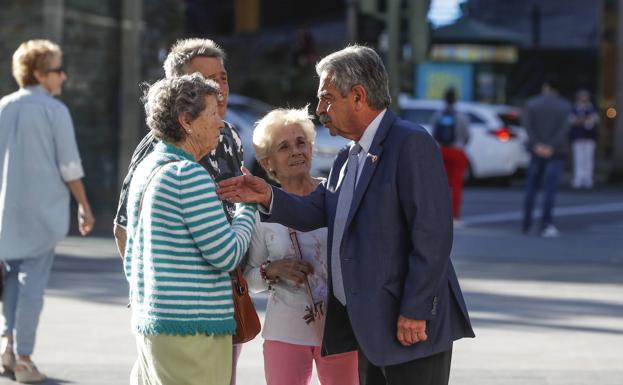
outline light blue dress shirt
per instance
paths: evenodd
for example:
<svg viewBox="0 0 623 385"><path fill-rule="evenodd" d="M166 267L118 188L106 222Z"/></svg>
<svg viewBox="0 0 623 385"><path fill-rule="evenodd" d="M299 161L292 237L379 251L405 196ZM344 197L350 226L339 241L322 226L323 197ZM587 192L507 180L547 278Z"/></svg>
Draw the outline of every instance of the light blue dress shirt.
<svg viewBox="0 0 623 385"><path fill-rule="evenodd" d="M358 155L358 172L356 180L357 184L359 180L364 167L365 162L368 156L372 156L377 154L370 154L369 151L377 131L384 116L387 110L388 109L383 109L371 122L367 127L364 132L358 143L362 148ZM350 147L351 148L356 144L353 142Z"/></svg>
<svg viewBox="0 0 623 385"><path fill-rule="evenodd" d="M65 182L81 179L84 175L76 142L72 120L67 107L40 86L23 88L0 99L0 260L11 260L38 257L50 252L67 233L69 226L69 210L70 194Z"/></svg>

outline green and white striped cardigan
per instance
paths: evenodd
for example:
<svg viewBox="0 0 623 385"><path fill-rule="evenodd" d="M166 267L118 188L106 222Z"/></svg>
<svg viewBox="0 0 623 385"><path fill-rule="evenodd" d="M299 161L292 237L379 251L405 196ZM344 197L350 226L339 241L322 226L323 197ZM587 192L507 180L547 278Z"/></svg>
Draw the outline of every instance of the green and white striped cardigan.
<svg viewBox="0 0 623 385"><path fill-rule="evenodd" d="M130 288L130 301L132 309L132 329L141 334L192 335L197 333L218 334L234 334L236 326L233 316L233 305L229 272L237 266L246 252L255 223L256 205L241 204L237 208L236 214L231 225L227 221L212 178L204 168L192 159L191 155L172 145L162 142L140 164L135 171L129 191L127 241L124 269ZM154 176L145 190L145 185L152 172ZM144 195L140 217L138 212L144 190Z"/></svg>

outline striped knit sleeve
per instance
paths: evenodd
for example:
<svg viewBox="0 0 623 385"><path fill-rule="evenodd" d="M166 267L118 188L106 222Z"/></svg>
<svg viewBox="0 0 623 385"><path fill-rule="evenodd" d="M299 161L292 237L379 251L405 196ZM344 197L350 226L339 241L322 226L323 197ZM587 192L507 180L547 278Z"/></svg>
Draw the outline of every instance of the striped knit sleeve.
<svg viewBox="0 0 623 385"><path fill-rule="evenodd" d="M218 198L214 181L206 170L197 163L187 162L181 162L178 175L179 180L180 202L183 219L197 247L203 256L212 266L225 271L231 271L239 264L248 248L255 221L256 204L243 204L238 206L233 221L230 226L224 213L222 203Z"/></svg>

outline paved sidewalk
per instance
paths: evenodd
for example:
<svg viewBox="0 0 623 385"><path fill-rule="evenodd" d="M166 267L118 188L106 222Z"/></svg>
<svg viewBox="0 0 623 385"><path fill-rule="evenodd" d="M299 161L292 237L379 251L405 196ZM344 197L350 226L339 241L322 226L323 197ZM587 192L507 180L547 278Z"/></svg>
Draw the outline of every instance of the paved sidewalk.
<svg viewBox="0 0 623 385"><path fill-rule="evenodd" d="M478 338L455 343L451 385L623 385L623 237L623 222L618 214L601 223L591 224L580 233L568 233L557 239L544 239L534 236L521 236L514 226L492 225L471 226L456 232L453 257ZM129 327L130 310L126 308L127 288L112 239L70 237L59 246L44 309L34 358L41 369L51 377L45 384L68 384L91 385L127 384L129 372L135 358L135 349ZM261 337L244 346L238 371L239 385L264 384ZM256 297L259 310L265 309L265 296ZM14 384L9 377L0 377L0 385Z"/></svg>

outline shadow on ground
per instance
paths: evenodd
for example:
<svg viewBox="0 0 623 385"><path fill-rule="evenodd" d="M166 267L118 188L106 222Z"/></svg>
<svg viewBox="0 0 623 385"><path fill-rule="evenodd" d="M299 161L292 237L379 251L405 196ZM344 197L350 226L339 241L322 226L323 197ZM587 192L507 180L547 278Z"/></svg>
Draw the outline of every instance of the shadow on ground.
<svg viewBox="0 0 623 385"><path fill-rule="evenodd" d="M618 327L594 326L588 323L583 325L574 325L571 321L580 317L594 318L619 320L623 318L623 306L609 302L598 300L574 299L564 299L529 296L511 295L466 291L465 296L468 303L474 324L481 327L495 326L532 327L613 334L623 334L623 324L617 323Z"/></svg>
<svg viewBox="0 0 623 385"><path fill-rule="evenodd" d="M52 273L48 287L48 293L59 296L75 298L91 302L127 305L128 287L122 268L119 257L103 258L91 258L61 255L57 255L54 262Z"/></svg>

